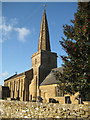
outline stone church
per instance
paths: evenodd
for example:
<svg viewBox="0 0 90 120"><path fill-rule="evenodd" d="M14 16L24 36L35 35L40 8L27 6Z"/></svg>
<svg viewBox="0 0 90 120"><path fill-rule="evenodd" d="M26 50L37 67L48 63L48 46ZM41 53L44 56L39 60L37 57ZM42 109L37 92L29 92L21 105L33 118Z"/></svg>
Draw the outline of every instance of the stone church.
<svg viewBox="0 0 90 120"><path fill-rule="evenodd" d="M56 80L55 76L52 71L56 70L60 70L62 73L62 66L61 68L57 68L57 54L53 52L51 52L50 43L49 31L48 27L48 23L46 13L45 9L42 18L40 29L39 41L38 42L38 51L32 55L32 68L29 70L19 74L16 74L12 76L5 80L4 81L4 86L5 86L9 87L10 94L10 98L14 99L18 99L22 101L37 101L38 96L39 97L42 98L43 102L49 102L53 99L59 102L60 103L66 103L67 101L70 102L74 103L78 103L78 101L76 98L77 94L73 95L65 95L62 93L64 92L59 89L58 88L59 81L57 80Z"/></svg>

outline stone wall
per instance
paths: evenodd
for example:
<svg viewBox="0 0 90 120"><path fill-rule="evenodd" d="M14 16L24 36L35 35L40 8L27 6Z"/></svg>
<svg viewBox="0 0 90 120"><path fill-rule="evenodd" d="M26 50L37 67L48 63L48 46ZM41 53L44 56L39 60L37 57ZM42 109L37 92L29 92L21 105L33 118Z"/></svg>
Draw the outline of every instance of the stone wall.
<svg viewBox="0 0 90 120"><path fill-rule="evenodd" d="M0 104L0 118L72 118L70 119L77 118L83 118L83 120L88 120L86 119L90 120L90 105L86 105L80 104L79 105L73 104L66 104L50 103L39 103L31 102L27 102L21 101L23 102L17 101L7 101L3 100L3 102L1 99Z"/></svg>

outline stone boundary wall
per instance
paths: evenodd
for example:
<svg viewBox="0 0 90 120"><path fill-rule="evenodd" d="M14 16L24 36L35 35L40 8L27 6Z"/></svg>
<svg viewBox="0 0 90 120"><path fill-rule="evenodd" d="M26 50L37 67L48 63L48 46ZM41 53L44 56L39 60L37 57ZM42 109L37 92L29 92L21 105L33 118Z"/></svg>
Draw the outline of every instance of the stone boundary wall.
<svg viewBox="0 0 90 120"><path fill-rule="evenodd" d="M3 120L3 118L36 118L36 119L43 118L69 118L67 119L71 118L71 120L73 120L75 118L77 119L82 118L84 120L90 120L90 105L76 104L67 104L51 103L38 103L32 102L16 101L12 101L0 100L0 118L2 118L2 119Z"/></svg>

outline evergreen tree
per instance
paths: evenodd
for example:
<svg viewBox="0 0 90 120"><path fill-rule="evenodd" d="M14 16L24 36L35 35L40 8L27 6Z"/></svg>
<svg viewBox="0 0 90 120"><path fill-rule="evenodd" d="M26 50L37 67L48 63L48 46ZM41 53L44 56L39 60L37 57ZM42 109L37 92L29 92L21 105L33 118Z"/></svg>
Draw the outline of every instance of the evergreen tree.
<svg viewBox="0 0 90 120"><path fill-rule="evenodd" d="M78 5L78 9L76 14L75 12L75 19L70 21L74 24L72 25L63 25L65 38L62 38L62 42L61 40L60 43L66 52L67 54L67 56L61 56L62 59L64 63L63 66L64 66L63 71L63 73L56 73L57 78L59 78L62 84L61 85L61 86L65 92L74 93L78 91L79 91L82 96L83 100L87 100L87 97L90 101L90 2L79 2Z"/></svg>

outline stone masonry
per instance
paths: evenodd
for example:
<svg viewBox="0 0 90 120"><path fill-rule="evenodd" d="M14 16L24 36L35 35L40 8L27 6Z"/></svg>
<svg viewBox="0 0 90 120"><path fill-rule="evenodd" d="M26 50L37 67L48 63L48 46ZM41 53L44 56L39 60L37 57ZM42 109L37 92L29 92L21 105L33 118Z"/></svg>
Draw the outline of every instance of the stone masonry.
<svg viewBox="0 0 90 120"><path fill-rule="evenodd" d="M77 104L78 105L74 104L66 104L50 103L42 103L32 102L16 101L17 102L13 101L6 101L2 100L4 101L0 101L0 118L38 118L36 119L41 118L70 118L72 119L77 118L75 119L84 118L81 120L90 120L90 105L88 104L89 105Z"/></svg>

